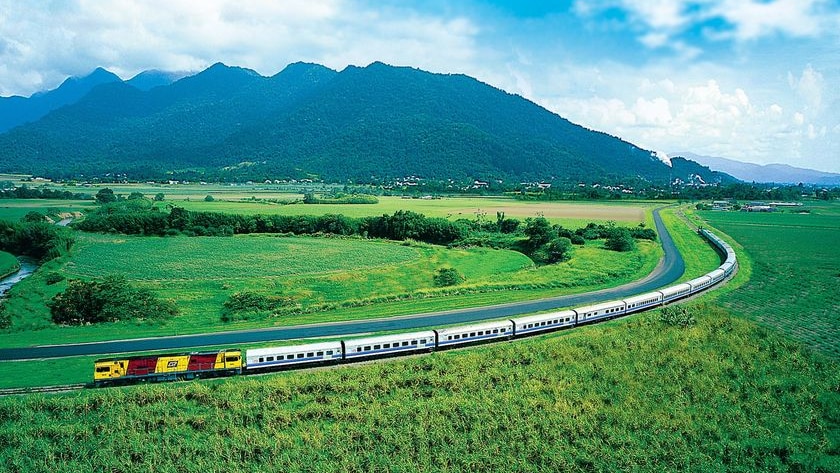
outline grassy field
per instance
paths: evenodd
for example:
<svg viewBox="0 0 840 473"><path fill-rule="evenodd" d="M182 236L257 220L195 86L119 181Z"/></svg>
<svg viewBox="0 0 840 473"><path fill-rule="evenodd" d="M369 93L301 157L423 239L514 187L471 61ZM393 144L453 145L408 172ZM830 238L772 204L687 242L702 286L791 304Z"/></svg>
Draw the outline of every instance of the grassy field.
<svg viewBox="0 0 840 473"><path fill-rule="evenodd" d="M32 210L40 213L49 215L67 212L82 212L93 208L94 204L90 201L61 200L41 199L0 199L0 219L18 221Z"/></svg>
<svg viewBox="0 0 840 473"><path fill-rule="evenodd" d="M837 293L840 282L840 252L837 247L840 233L840 206L815 208L811 214L722 212L698 212L699 216L741 243L753 262L753 278L740 290L725 301L726 306L739 313L771 326L827 355L840 359L840 298Z"/></svg>
<svg viewBox="0 0 840 473"><path fill-rule="evenodd" d="M251 378L100 390L54 396L38 395L0 399L0 468L10 472L25 471L463 471L835 471L839 468L840 370L792 342L719 309L694 304L698 323L686 329L661 324L654 312L628 320L509 343L367 365Z"/></svg>
<svg viewBox="0 0 840 473"><path fill-rule="evenodd" d="M744 252L739 248L740 272L733 282L687 305L696 323L684 328L663 323L657 311L602 324L517 341L370 364L276 374L258 377L107 389L55 395L0 398L0 469L8 471L242 471L703 471L738 472L771 471L840 472L840 368L836 361L808 349L771 328L739 316L737 300L751 286L767 279L763 265L778 258L777 253ZM87 358L60 361L53 369L91 369ZM707 247L697 245L682 250L688 261L704 261ZM25 378L27 364L17 362L7 373ZM108 438L107 454L98 438Z"/></svg>
<svg viewBox="0 0 840 473"><path fill-rule="evenodd" d="M32 344L63 343L124 338L127 331L136 337L179 334L390 316L520 300L585 291L616 285L643 277L653 269L661 255L661 249L656 243L642 242L636 252L618 253L603 249L596 240L576 249L573 259L567 262L538 268L520 252L482 248L452 249L429 245L360 240L256 235L225 237L167 238L80 234L70 255L48 263L38 272L12 289L8 305L13 318L13 332L0 335L0 346L26 346ZM52 327L47 302L67 285L67 280L48 286L46 276L55 272L72 279L121 273L134 283L176 303L182 314L164 325L114 323L89 327ZM281 316L228 323L221 322L222 303L233 293L244 290L292 298L297 305ZM452 266L467 277L456 293L433 287L433 274L443 266Z"/></svg>

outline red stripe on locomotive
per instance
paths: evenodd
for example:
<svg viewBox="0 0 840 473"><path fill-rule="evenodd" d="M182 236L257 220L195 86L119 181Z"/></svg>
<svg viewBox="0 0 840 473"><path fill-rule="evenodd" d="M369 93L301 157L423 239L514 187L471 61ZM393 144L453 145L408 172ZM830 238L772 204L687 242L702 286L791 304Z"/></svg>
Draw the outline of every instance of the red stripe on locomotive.
<svg viewBox="0 0 840 473"><path fill-rule="evenodd" d="M214 369L217 358L217 353L203 353L201 354L196 354L190 355L187 371L205 371Z"/></svg>
<svg viewBox="0 0 840 473"><path fill-rule="evenodd" d="M128 365L126 373L127 376L143 376L155 373L158 356L150 356L152 357L134 358L130 358L128 361Z"/></svg>

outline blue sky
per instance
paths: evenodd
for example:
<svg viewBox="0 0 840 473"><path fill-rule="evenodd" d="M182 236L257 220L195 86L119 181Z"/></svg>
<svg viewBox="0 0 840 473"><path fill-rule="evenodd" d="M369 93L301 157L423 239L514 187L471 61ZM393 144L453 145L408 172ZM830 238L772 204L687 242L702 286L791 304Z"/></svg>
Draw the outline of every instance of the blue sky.
<svg viewBox="0 0 840 473"><path fill-rule="evenodd" d="M455 0L404 1L328 0L243 1L209 0L95 0L35 1L0 0L0 95L24 95L54 87L70 75L84 75L100 65L126 78L148 68L197 71L217 61L247 67L269 76L293 61L317 62L336 69L378 61L439 72L468 74L501 89L523 96L583 126L616 135L662 154L685 151L764 164L778 162L840 173L840 3L836 0L572 0L551 2Z"/></svg>

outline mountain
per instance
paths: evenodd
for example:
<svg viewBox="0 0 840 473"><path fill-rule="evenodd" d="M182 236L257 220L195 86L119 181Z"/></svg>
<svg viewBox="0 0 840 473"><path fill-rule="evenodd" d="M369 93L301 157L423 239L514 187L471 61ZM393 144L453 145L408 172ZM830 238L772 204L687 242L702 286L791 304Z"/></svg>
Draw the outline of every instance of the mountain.
<svg viewBox="0 0 840 473"><path fill-rule="evenodd" d="M676 156L670 159L674 175L679 177L689 184L698 185L713 183L724 184L736 183L739 180L733 176L723 172L710 170L710 168L690 159L683 157ZM689 177L686 180L685 176Z"/></svg>
<svg viewBox="0 0 840 473"><path fill-rule="evenodd" d="M140 73L125 82L140 90L147 91L156 87L169 85L176 81L189 75L191 73L183 72L171 72L156 70L148 70Z"/></svg>
<svg viewBox="0 0 840 473"><path fill-rule="evenodd" d="M840 185L840 174L830 173L810 169L794 167L784 164L757 165L719 157L703 156L688 152L673 153L674 156L683 156L714 169L722 171L746 182L760 182L794 184L800 183L833 186Z"/></svg>
<svg viewBox="0 0 840 473"><path fill-rule="evenodd" d="M217 64L193 76L148 89L119 82L97 86L80 101L54 111L42 119L0 135L0 169L63 177L121 172L135 178L158 178L172 172L202 173L209 178L250 179L316 176L331 181L369 182L412 175L432 179L477 179L581 181L636 181L667 182L676 177L689 180L654 157L651 152L604 133L585 129L519 96L505 92L464 75L435 74L411 68L374 63L366 67L351 66L338 72L316 64L293 63L272 77L264 77L251 70ZM710 183L720 178L708 173L700 178ZM690 172L704 173L699 167Z"/></svg>
<svg viewBox="0 0 840 473"><path fill-rule="evenodd" d="M90 74L81 78L73 77L68 78L57 88L49 91L37 93L28 98L18 96L6 97L0 97L0 133L23 124L36 121L51 111L76 102L98 85L122 81L118 76L102 68L98 68Z"/></svg>

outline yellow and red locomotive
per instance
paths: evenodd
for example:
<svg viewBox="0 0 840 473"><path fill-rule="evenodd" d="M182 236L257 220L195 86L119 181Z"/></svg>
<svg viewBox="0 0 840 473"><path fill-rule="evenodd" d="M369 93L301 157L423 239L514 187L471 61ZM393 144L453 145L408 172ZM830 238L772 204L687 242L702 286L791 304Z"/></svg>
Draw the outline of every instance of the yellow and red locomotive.
<svg viewBox="0 0 840 473"><path fill-rule="evenodd" d="M240 374L242 370L242 355L240 350L223 350L219 351L179 354L148 355L95 360L94 379L94 385L99 386L130 383L141 381L166 381L184 379L204 378Z"/></svg>

